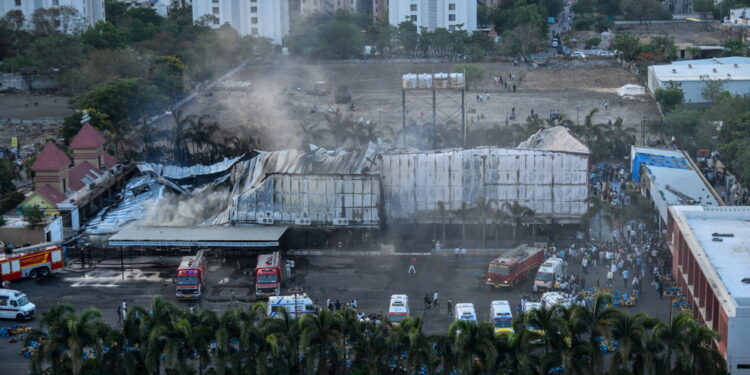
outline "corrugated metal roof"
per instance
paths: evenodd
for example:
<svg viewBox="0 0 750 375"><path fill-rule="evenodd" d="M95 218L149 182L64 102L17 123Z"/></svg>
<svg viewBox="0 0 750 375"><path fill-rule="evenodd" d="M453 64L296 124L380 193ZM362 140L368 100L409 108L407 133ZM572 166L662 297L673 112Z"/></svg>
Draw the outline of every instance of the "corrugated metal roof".
<svg viewBox="0 0 750 375"><path fill-rule="evenodd" d="M155 163L139 163L137 166L140 172L152 172L158 176L173 179L180 179L223 172L228 170L244 156L240 156L230 159L226 158L222 161L211 165L196 165L185 167L166 165Z"/></svg>
<svg viewBox="0 0 750 375"><path fill-rule="evenodd" d="M750 64L724 65L720 64L704 65L697 65L690 67L686 65L673 65L656 65L648 67L653 70L657 79L661 81L694 81L710 79L750 80Z"/></svg>
<svg viewBox="0 0 750 375"><path fill-rule="evenodd" d="M288 227L284 226L226 226L204 227L142 227L133 226L124 228L110 238L110 243L126 242L130 241L163 243L186 242L271 242L279 240Z"/></svg>

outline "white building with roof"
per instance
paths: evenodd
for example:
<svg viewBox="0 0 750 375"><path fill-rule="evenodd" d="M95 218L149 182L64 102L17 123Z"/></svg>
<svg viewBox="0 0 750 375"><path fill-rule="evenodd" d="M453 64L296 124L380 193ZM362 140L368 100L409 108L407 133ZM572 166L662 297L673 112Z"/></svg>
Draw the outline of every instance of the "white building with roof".
<svg viewBox="0 0 750 375"><path fill-rule="evenodd" d="M692 315L702 324L718 332L722 338L712 343L724 356L727 361L728 371L733 375L750 374L750 303L750 218L750 207L738 206L725 207L671 206L669 210L668 242L672 255L672 273L676 281L692 307Z"/></svg>
<svg viewBox="0 0 750 375"><path fill-rule="evenodd" d="M669 206L678 205L722 206L723 202L719 196L689 156L683 151L631 146L631 169L633 181L643 186L642 193L650 199L658 211L662 226L667 224Z"/></svg>
<svg viewBox="0 0 750 375"><path fill-rule="evenodd" d="M419 28L424 27L431 31L437 28L444 28L450 30L465 30L471 32L477 29L477 1L455 0L389 0L388 15L390 24L396 26L405 21L411 21Z"/></svg>
<svg viewBox="0 0 750 375"><path fill-rule="evenodd" d="M0 0L0 17L4 16L8 12L17 10L22 12L27 22L31 20L32 16L37 9L48 9L64 7L69 7L76 10L77 15L65 15L54 21L56 25L62 32L73 33L79 31L83 28L95 25L97 22L105 20L105 13L104 0Z"/></svg>
<svg viewBox="0 0 750 375"><path fill-rule="evenodd" d="M209 26L218 27L226 23L233 27L242 37L248 35L268 38L272 40L274 44L282 44L283 38L287 36L289 31L289 0L194 0L192 5L193 17L194 22L201 21L209 21Z"/></svg>
<svg viewBox="0 0 750 375"><path fill-rule="evenodd" d="M744 8L731 9L729 13L729 18L728 23L736 25L743 25L747 26L749 24L748 20L750 19L750 8Z"/></svg>
<svg viewBox="0 0 750 375"><path fill-rule="evenodd" d="M679 85L683 92L685 103L706 103L710 101L702 95L702 91L708 80L721 80L725 81L723 89L734 95L750 96L750 63L714 64L699 63L694 65L691 61L686 61L679 64L660 65L648 66L648 88L653 96L657 90L669 88L671 82Z"/></svg>

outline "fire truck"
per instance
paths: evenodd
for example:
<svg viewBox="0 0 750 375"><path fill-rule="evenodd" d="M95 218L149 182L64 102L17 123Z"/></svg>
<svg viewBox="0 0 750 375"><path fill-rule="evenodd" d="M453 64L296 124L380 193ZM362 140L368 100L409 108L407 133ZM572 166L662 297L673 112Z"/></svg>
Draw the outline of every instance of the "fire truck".
<svg viewBox="0 0 750 375"><path fill-rule="evenodd" d="M280 252L276 251L271 254L262 254L258 256L255 274L256 297L263 297L276 296L280 295L282 280L282 266L283 264Z"/></svg>
<svg viewBox="0 0 750 375"><path fill-rule="evenodd" d="M531 276L544 261L544 250L537 248L531 248L523 246L515 249L503 256L490 261L487 276L487 285L497 287L510 287L516 284L521 280Z"/></svg>
<svg viewBox="0 0 750 375"><path fill-rule="evenodd" d="M60 270L64 267L64 261L62 253L62 249L58 246L50 246L45 248L25 250L21 249L9 254L0 254L0 280L5 281L11 281L26 278L35 279L48 276L52 272Z"/></svg>
<svg viewBox="0 0 750 375"><path fill-rule="evenodd" d="M200 299L205 284L206 270L206 262L203 250L199 250L195 256L187 256L183 257L177 271L177 276L176 297L179 299Z"/></svg>

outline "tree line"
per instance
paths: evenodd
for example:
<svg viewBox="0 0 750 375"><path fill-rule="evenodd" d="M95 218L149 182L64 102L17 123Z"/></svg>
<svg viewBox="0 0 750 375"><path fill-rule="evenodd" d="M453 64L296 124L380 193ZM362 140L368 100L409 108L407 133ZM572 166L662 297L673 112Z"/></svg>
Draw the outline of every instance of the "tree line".
<svg viewBox="0 0 750 375"><path fill-rule="evenodd" d="M612 295L601 294L594 299L591 307L545 307L516 316L513 323L514 333L497 335L491 322L454 321L446 331L426 334L422 317L409 317L399 324L360 318L354 308L332 311L324 309L317 314L294 319L284 310L274 319L265 314L266 305L260 302L248 310L232 308L221 314L208 310L188 311L156 296L149 309L138 306L128 308L126 319L115 327L104 323L98 310L90 308L78 314L70 304L55 305L42 313L40 319L43 329L30 332L25 339L26 345L33 345L30 367L30 374L77 375L100 374L118 375L149 374L422 374L445 373L478 374L724 374L726 363L710 341L720 338L717 333L699 324L687 313L678 314L671 322L664 322L644 313L631 314L611 307ZM615 338L619 348L610 354L603 354L602 340Z"/></svg>

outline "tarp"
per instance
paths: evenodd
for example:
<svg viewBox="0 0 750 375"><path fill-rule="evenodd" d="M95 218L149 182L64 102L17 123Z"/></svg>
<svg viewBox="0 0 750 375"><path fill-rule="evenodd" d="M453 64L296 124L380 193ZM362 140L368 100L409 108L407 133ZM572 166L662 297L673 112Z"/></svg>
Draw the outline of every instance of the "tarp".
<svg viewBox="0 0 750 375"><path fill-rule="evenodd" d="M654 155L641 153L637 153L633 161L632 176L633 181L640 182L640 175L641 165L644 164L647 166L655 166L682 169L690 169L690 165L685 158L680 158L661 155Z"/></svg>

